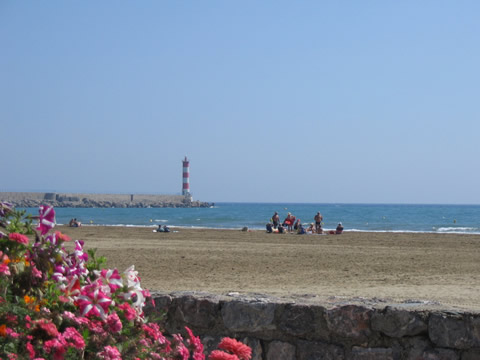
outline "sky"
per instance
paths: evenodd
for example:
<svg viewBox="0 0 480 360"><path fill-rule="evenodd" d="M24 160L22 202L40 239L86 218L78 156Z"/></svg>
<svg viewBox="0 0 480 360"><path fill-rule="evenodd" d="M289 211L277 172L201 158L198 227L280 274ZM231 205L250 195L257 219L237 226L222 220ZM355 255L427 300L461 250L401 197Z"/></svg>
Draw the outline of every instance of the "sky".
<svg viewBox="0 0 480 360"><path fill-rule="evenodd" d="M2 145L0 191L42 191L77 193L179 194L182 188L182 160L186 155L190 160L190 189L195 200L214 202L409 203L480 204L479 136L480 132L480 26L478 1L281 1L32 1L1 0L0 5L0 137Z"/></svg>

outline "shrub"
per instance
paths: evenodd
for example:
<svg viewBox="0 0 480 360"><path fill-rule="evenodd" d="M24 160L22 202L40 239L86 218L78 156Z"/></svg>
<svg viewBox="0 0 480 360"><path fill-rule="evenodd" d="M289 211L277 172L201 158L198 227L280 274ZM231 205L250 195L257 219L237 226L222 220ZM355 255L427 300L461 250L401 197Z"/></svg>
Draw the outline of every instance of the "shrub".
<svg viewBox="0 0 480 360"><path fill-rule="evenodd" d="M55 214L53 207L41 205L38 218L14 209L9 203L0 203L0 227L6 232L0 231L0 355L8 359L102 359L106 360L129 359L186 359L205 360L203 345L188 327L186 340L179 333L167 338L157 323L146 318L143 309L146 301L152 301L148 290L141 287L138 274L133 265L121 273L116 269L105 269L105 257L96 258L94 249L85 253L83 240L74 240L73 251L67 251L64 245L72 239L58 231L54 232ZM251 356L251 349L233 339L225 338L221 343L234 359L248 360ZM215 359L220 350L215 350L208 358ZM32 225L36 219L39 223L34 230Z"/></svg>

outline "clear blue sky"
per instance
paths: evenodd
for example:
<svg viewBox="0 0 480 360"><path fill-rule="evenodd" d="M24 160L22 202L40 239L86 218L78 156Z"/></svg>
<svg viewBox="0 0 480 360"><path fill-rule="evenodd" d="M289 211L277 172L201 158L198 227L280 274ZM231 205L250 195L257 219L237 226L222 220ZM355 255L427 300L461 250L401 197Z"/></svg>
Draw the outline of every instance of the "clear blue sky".
<svg viewBox="0 0 480 360"><path fill-rule="evenodd" d="M479 137L480 133L480 1L39 1L0 1L0 132L2 145L0 191L31 191L137 193L179 193L181 189L182 158L186 155L191 159L191 189L195 199L206 201L374 203L480 203Z"/></svg>

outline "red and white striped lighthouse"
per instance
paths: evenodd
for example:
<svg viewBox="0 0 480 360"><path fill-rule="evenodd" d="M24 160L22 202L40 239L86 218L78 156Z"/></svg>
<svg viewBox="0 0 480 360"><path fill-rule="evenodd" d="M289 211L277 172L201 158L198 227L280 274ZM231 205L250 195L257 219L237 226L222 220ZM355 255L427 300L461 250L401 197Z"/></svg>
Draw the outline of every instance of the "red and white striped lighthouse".
<svg viewBox="0 0 480 360"><path fill-rule="evenodd" d="M189 177L189 161L185 155L185 159L183 161L183 178L182 195L186 196L187 195L191 196L190 192Z"/></svg>

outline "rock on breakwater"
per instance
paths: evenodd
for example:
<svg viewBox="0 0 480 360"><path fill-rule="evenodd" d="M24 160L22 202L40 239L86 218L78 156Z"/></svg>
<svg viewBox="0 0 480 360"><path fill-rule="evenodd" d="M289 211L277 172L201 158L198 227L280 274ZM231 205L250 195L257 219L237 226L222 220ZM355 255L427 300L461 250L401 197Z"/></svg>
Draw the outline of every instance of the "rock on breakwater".
<svg viewBox="0 0 480 360"><path fill-rule="evenodd" d="M87 208L91 207L108 208L114 207L123 208L171 207L209 207L214 205L212 203L196 201L192 201L189 196L177 195L159 195L137 194L94 194L72 193L52 193L30 192L0 192L0 201L6 201L11 203L16 207L36 207L43 204L51 205L55 207L76 207Z"/></svg>

